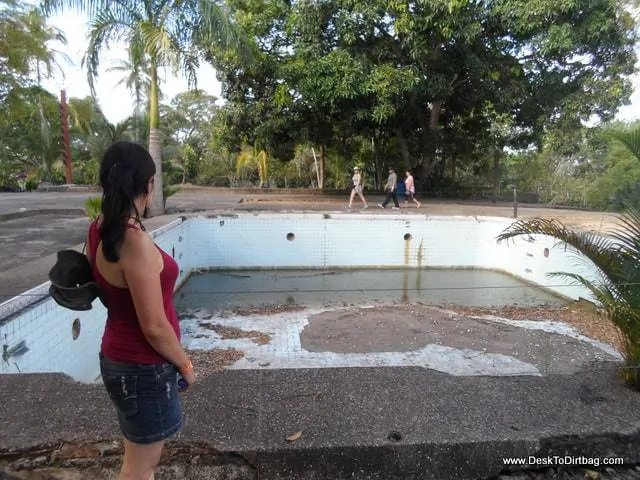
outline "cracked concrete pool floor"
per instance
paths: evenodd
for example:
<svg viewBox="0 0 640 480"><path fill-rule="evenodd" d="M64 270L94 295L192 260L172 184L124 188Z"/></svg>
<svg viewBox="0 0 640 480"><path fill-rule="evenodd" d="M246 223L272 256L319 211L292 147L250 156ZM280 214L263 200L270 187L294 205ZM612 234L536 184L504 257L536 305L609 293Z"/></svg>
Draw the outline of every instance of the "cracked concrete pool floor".
<svg viewBox="0 0 640 480"><path fill-rule="evenodd" d="M488 315L463 315L441 308L423 305L388 306L306 309L263 315L212 314L202 309L182 312L183 345L190 350L239 349L244 355L227 369L267 369L396 366L418 366L458 376L487 375L491 376L569 374L599 362L621 361L622 357L613 347L584 336L568 325L550 321L516 321ZM224 327L253 333L228 337L224 332ZM256 334L267 334L267 340L256 341Z"/></svg>

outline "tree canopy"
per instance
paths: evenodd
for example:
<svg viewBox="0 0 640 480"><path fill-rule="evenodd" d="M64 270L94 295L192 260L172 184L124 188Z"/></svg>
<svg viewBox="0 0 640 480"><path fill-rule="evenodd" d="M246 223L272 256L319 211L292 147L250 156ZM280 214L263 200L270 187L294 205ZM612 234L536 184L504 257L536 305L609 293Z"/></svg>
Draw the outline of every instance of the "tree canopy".
<svg viewBox="0 0 640 480"><path fill-rule="evenodd" d="M100 52L114 40L128 41L127 60L115 67L133 97L131 117L113 124L105 119L95 98L70 98L68 111L75 180L92 184L101 153L112 140L126 138L152 145L166 182L226 186L345 188L353 165L361 167L365 189L382 187L386 165L414 169L418 189L428 195L501 197L513 187L537 195L542 202L603 209L617 208L620 197L634 191L640 178L638 162L614 136L634 130L635 126L613 121L620 107L629 103L635 62L636 24L628 6L615 0L490 0L371 1L345 0L228 0L222 5L206 0L179 2L184 10L166 9L175 4L169 0L154 0L146 11L144 2L45 0L44 9L80 7L89 15L91 38L85 62L91 82L99 72ZM0 133L1 143L0 185L10 186L17 174L25 172L38 180L61 181L60 162L63 156L58 93L42 89L41 80L54 71L59 56L49 46L63 35L48 25L45 16L15 0L0 0ZM195 89L169 99L161 94L157 68L176 68L190 75L203 60L212 64L222 85L221 99Z"/></svg>

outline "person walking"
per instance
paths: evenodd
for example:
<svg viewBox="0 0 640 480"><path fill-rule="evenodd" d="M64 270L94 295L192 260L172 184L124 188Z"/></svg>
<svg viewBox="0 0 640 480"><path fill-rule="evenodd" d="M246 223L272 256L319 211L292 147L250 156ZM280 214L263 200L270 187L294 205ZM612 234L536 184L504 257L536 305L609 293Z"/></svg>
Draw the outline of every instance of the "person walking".
<svg viewBox="0 0 640 480"><path fill-rule="evenodd" d="M359 167L354 167L354 173L352 179L352 188L349 201L348 208L351 209L353 200L354 200L356 193L363 202L363 208L367 210L368 206L363 194L362 179Z"/></svg>
<svg viewBox="0 0 640 480"><path fill-rule="evenodd" d="M415 197L415 187L414 178L410 170L406 170L405 187L406 195L406 199L403 205L407 206L410 199L417 204L416 208L420 208L421 204Z"/></svg>
<svg viewBox="0 0 640 480"><path fill-rule="evenodd" d="M158 247L145 231L140 219L141 215L152 202L156 169L152 158L145 148L133 142L120 141L107 148L101 161L99 177L103 191L101 215L90 225L87 240L87 258L107 308L107 317L99 355L102 381L116 412L124 443L124 456L118 480L152 480L163 450L165 440L177 433L182 425L181 401L178 389L179 373L190 388L195 382L193 367L180 342L179 320L173 301L173 290L179 274L179 266L173 258Z"/></svg>
<svg viewBox="0 0 640 480"><path fill-rule="evenodd" d="M388 192L385 198L382 203L378 203L379 207L384 209L391 199L395 203L393 209L400 209L397 197L397 176L393 168L394 167L389 167L389 174L387 182L385 188Z"/></svg>

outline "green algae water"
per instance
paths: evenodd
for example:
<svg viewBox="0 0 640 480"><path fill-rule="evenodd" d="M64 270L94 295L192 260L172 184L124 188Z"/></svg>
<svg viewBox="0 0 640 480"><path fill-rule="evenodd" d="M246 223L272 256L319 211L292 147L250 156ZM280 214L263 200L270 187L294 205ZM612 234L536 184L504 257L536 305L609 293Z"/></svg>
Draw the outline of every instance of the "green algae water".
<svg viewBox="0 0 640 480"><path fill-rule="evenodd" d="M270 305L298 305L311 308L321 307L419 302L429 304L449 304L473 307L510 306L531 307L542 305L562 306L568 303L564 299L503 273L483 270L459 270L423 269L417 270L395 269L373 270L361 270L229 271L214 271L191 276L175 295L176 308L180 311L196 308L202 308L213 313L236 308Z"/></svg>

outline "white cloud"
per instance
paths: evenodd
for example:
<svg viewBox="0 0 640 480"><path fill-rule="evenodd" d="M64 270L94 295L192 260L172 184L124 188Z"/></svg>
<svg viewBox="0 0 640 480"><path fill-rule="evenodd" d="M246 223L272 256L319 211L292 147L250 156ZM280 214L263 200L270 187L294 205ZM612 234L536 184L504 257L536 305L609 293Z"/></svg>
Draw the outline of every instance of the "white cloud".
<svg viewBox="0 0 640 480"><path fill-rule="evenodd" d="M57 42L50 44L51 47L68 55L74 64L69 66L59 57L59 63L63 65L64 75L58 71L54 72L54 76L42 82L43 87L58 96L61 89L65 89L68 97L83 97L91 95L87 80L86 69L81 67L81 62L88 45L87 39L88 25L86 15L73 12L54 15L48 20L51 25L63 31L67 39L67 46ZM122 72L107 72L109 68L115 65L121 60L127 60L126 46L114 44L105 49L100 60L100 70L95 86L97 99L103 112L110 122L117 123L131 115L134 105L132 94L126 87L117 85L124 75ZM215 75L215 71L210 65L203 63L197 74L199 88L219 98L221 94L221 86ZM164 81L161 87L167 101L179 93L187 90L188 86L185 78L181 76L177 77L166 71Z"/></svg>

